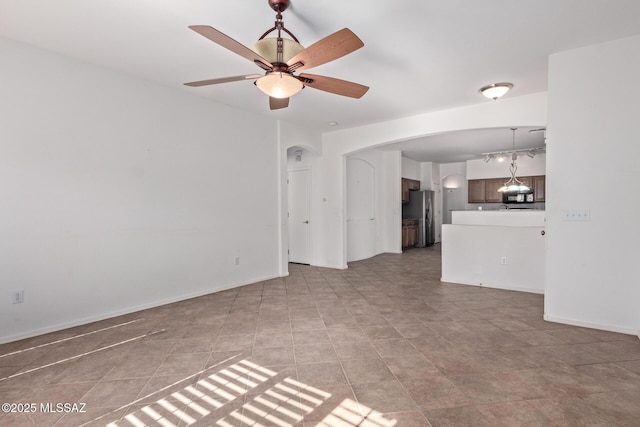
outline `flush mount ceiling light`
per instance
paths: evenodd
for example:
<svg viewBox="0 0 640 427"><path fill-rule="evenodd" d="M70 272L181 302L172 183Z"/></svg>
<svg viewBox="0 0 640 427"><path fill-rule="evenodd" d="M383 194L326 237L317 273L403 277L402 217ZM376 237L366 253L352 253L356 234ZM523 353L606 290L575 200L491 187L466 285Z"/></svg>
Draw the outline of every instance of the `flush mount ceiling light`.
<svg viewBox="0 0 640 427"><path fill-rule="evenodd" d="M503 82L501 83L496 83L484 86L479 91L486 97L495 100L503 96L513 87L513 83Z"/></svg>

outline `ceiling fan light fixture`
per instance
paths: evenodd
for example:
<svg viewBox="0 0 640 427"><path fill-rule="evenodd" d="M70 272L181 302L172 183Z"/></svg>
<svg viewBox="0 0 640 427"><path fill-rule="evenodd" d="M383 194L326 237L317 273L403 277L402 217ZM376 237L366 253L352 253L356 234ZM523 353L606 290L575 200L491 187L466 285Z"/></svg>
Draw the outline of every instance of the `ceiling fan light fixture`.
<svg viewBox="0 0 640 427"><path fill-rule="evenodd" d="M271 72L260 78L256 81L256 86L262 91L270 97L282 99L283 98L288 98L298 93L304 87L301 81L288 73L280 72Z"/></svg>
<svg viewBox="0 0 640 427"><path fill-rule="evenodd" d="M513 83L503 82L501 83L496 83L484 86L479 91L486 97L490 99L496 100L504 95L513 87Z"/></svg>

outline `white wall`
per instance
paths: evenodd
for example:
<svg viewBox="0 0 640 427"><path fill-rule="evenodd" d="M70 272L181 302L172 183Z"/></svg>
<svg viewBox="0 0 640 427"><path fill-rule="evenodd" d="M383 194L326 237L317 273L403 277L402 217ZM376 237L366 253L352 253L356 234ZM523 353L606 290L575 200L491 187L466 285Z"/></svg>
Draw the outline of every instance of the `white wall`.
<svg viewBox="0 0 640 427"><path fill-rule="evenodd" d="M0 342L11 340L269 278L278 276L279 211L277 139L276 122L258 116L248 115L187 94L5 40L0 40L3 62L0 68L0 153ZM24 304L11 304L12 292L24 288ZM234 266L235 256L240 257L240 265Z"/></svg>
<svg viewBox="0 0 640 427"><path fill-rule="evenodd" d="M282 230L280 243L281 247L281 259L280 268L284 275L288 275L288 247L289 233L288 226L287 173L291 170L307 169L311 170L310 221L311 264L315 266L314 254L317 250L316 247L319 240L317 236L320 229L318 225L319 218L316 214L321 207L320 189L318 176L323 173L318 164L322 151L320 135L312 132L288 122L278 122L280 149L279 157L284 165L281 169L281 182L280 180L282 199L281 218ZM303 151L301 162L295 162L295 152L298 148Z"/></svg>
<svg viewBox="0 0 640 427"><path fill-rule="evenodd" d="M465 209L468 198L468 188L466 174L466 162L440 164L440 171L442 178L442 224L451 224L451 210ZM455 184L457 188L445 188L445 181L447 181L448 176Z"/></svg>
<svg viewBox="0 0 640 427"><path fill-rule="evenodd" d="M442 281L446 282L539 293L544 293L545 279L545 240L541 233L545 227L480 225L455 225L455 220L453 225L443 225L442 258ZM501 257L506 257L507 264L501 264ZM500 212L483 212L482 214L498 213ZM510 215L519 216L518 212Z"/></svg>
<svg viewBox="0 0 640 427"><path fill-rule="evenodd" d="M434 202L433 206L434 212L435 239L435 243L439 243L441 241L442 229L441 231L443 216L442 218L443 202L442 186L441 179L440 164L436 163L433 163L431 169L431 189L434 193Z"/></svg>
<svg viewBox="0 0 640 427"><path fill-rule="evenodd" d="M640 227L639 222L640 200L633 186L640 181L640 144L637 115L640 111L640 87L637 82L640 71L640 35L616 41L551 55L549 65L549 117L547 137L547 283L545 303L545 318L553 321L637 334L640 330L640 290L637 265L640 258ZM587 222L568 222L563 219L563 212L573 209L590 209L591 220ZM609 83L609 90L598 90Z"/></svg>
<svg viewBox="0 0 640 427"><path fill-rule="evenodd" d="M397 150L384 150L382 154L385 160L382 177L381 188L386 197L381 203L384 204L379 208L386 214L381 217L380 227L381 243L380 251L391 253L402 253L402 233L401 229L402 219L401 169L401 152Z"/></svg>
<svg viewBox="0 0 640 427"><path fill-rule="evenodd" d="M289 172L295 171L308 170L310 174L309 203L309 254L309 263L313 265L313 245L316 219L312 205L317 202L314 196L316 191L314 188L314 176L318 172L315 166L318 154L302 146L292 146L286 150L287 159L286 162L286 176L284 179L285 186L288 185ZM289 236L293 231L289 229L289 213L290 200L288 200L290 193L288 187L283 194L285 199L282 233L283 239L283 260L284 264L282 267L286 272L283 276L288 275L289 249ZM298 159L297 152L302 153ZM293 240L297 239L294 235Z"/></svg>
<svg viewBox="0 0 640 427"><path fill-rule="evenodd" d="M434 162L420 162L420 172L421 190L433 190L433 174Z"/></svg>
<svg viewBox="0 0 640 427"><path fill-rule="evenodd" d="M400 174L401 160L399 151L383 151L374 149L362 151L347 157L347 261L354 261L371 257L381 253L388 252L401 253L401 207Z"/></svg>
<svg viewBox="0 0 640 427"><path fill-rule="evenodd" d="M419 181L421 180L421 163L409 158L403 157L401 159L402 177Z"/></svg>
<svg viewBox="0 0 640 427"><path fill-rule="evenodd" d="M544 293L545 283L545 238L543 232L545 228L545 211L512 210L508 211L484 211L453 211L452 225L443 225L442 266L442 281L464 284L538 293Z"/></svg>
<svg viewBox="0 0 640 427"><path fill-rule="evenodd" d="M346 155L365 149L403 140L429 135L460 130L502 127L519 126L546 126L547 101L546 92L530 95L510 98L464 107L419 115L411 117L354 128L335 131L323 134L323 155L318 166L324 171L319 178L322 203L318 211L320 226L316 264L336 268L347 268L346 201Z"/></svg>

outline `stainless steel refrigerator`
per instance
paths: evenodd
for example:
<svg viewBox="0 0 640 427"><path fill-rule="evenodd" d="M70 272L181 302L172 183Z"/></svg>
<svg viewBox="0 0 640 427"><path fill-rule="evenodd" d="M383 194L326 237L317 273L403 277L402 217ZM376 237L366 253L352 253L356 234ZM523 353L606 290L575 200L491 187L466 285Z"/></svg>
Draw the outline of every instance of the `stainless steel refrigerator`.
<svg viewBox="0 0 640 427"><path fill-rule="evenodd" d="M433 246L435 240L435 227L433 214L434 192L424 190L420 191L409 191L409 202L403 206L403 219L418 219L418 238L417 247Z"/></svg>

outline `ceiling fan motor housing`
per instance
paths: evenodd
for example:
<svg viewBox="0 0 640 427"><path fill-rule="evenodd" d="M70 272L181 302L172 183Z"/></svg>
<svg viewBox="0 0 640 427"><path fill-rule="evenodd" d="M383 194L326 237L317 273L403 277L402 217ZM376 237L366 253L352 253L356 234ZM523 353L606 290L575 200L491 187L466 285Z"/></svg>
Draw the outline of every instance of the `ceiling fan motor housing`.
<svg viewBox="0 0 640 427"><path fill-rule="evenodd" d="M284 11L288 8L289 4L289 0L268 0L269 6L275 11L280 13Z"/></svg>

